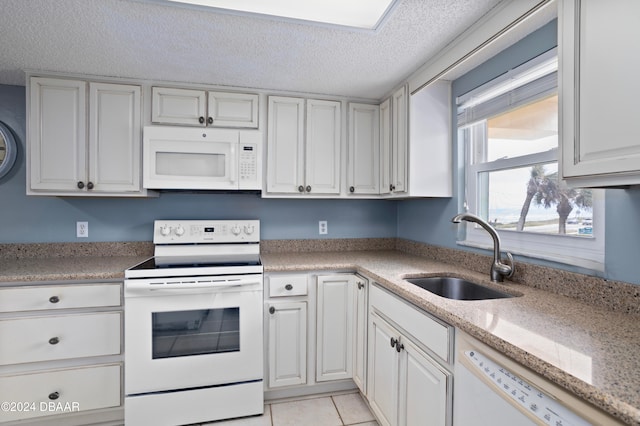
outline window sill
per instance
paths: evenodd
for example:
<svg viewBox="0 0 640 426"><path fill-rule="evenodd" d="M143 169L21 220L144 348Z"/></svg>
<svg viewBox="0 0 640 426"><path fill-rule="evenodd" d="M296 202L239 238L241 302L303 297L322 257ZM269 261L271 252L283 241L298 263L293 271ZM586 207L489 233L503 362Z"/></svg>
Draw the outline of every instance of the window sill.
<svg viewBox="0 0 640 426"><path fill-rule="evenodd" d="M501 251L503 252L508 251L514 255L524 256L528 258L537 259L559 263L583 268L595 271L604 272L604 258L601 260L592 260L579 257L553 253L546 253L528 250L523 250L516 248L512 248L505 246L501 246ZM457 245L461 246L477 248L493 251L493 245L474 241L456 241Z"/></svg>

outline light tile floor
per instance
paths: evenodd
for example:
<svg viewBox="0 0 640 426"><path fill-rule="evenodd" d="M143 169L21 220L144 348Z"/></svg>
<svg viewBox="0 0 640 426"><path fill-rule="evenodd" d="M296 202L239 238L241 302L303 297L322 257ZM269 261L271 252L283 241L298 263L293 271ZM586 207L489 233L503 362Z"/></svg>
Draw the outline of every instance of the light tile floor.
<svg viewBox="0 0 640 426"><path fill-rule="evenodd" d="M239 419L206 423L210 426L340 426L347 425L370 426L378 426L377 422L359 393L344 394L271 403L265 405L264 415Z"/></svg>

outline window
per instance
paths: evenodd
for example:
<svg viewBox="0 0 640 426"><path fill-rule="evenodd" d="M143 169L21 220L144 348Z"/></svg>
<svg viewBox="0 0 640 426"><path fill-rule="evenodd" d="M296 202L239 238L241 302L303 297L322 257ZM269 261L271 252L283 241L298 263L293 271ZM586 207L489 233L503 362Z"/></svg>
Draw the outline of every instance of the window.
<svg viewBox="0 0 640 426"><path fill-rule="evenodd" d="M465 145L465 203L469 211L485 219L498 230L505 250L518 254L566 263L602 271L604 263L604 202L602 193L597 190L566 187L558 177L558 123L557 56L555 49L458 98L458 140ZM462 244L484 247L491 244L486 232L469 223Z"/></svg>

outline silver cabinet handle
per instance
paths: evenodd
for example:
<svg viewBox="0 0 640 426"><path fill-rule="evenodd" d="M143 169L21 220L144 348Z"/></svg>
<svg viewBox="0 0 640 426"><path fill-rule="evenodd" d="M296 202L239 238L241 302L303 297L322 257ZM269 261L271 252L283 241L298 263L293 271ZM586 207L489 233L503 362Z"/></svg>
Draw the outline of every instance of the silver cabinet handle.
<svg viewBox="0 0 640 426"><path fill-rule="evenodd" d="M269 313L272 314L274 314L276 311L275 307L271 306L269 309Z"/></svg>
<svg viewBox="0 0 640 426"><path fill-rule="evenodd" d="M302 193L303 191L304 193L304 186L300 185L298 188L298 191Z"/></svg>
<svg viewBox="0 0 640 426"><path fill-rule="evenodd" d="M358 289L360 290L364 288L364 283L361 282L357 282Z"/></svg>

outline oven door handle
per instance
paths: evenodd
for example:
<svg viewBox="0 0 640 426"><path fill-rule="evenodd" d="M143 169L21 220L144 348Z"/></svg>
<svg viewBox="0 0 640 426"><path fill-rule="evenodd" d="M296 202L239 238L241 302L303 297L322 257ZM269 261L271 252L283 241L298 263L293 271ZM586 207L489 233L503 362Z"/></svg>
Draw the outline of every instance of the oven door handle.
<svg viewBox="0 0 640 426"><path fill-rule="evenodd" d="M172 279L161 280L148 279L144 280L127 280L125 283L126 290L151 291L158 291L169 290L173 291L188 290L204 290L208 289L213 290L218 289L238 287L244 287L254 285L262 286L262 281L254 279L231 279L227 280L213 279L186 279L182 280Z"/></svg>

